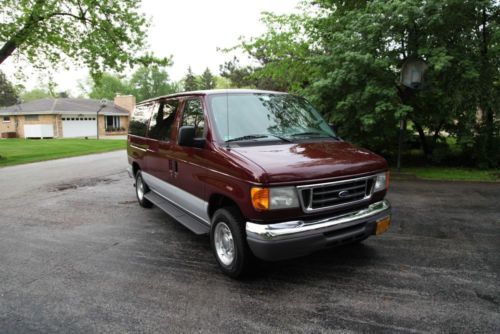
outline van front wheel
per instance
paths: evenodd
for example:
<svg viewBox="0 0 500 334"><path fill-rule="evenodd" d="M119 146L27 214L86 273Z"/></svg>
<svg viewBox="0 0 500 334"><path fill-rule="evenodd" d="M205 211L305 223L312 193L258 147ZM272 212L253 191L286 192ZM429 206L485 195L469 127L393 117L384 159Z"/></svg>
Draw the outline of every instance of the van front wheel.
<svg viewBox="0 0 500 334"><path fill-rule="evenodd" d="M244 227L244 222L239 213L235 208L224 208L216 211L213 216L210 237L211 246L217 261L222 271L227 275L234 278L239 277L247 271L252 254L246 242Z"/></svg>

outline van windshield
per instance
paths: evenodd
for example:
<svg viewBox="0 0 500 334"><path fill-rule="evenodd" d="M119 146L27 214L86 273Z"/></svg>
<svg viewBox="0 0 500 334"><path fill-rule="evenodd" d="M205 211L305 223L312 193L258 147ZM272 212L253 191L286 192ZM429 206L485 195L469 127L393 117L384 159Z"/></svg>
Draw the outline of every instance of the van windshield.
<svg viewBox="0 0 500 334"><path fill-rule="evenodd" d="M237 94L231 93L227 94L214 95L210 97L210 104L217 128L218 137L226 142L247 141L264 141L275 140L290 141L295 139L316 138L336 138L334 132L321 116L305 99L287 94L255 93L247 93Z"/></svg>

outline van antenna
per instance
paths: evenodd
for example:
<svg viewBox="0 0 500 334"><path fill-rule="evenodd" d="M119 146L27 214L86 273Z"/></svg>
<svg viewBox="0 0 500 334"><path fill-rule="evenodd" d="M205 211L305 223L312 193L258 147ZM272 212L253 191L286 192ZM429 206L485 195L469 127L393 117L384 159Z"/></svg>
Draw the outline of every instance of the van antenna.
<svg viewBox="0 0 500 334"><path fill-rule="evenodd" d="M229 110L228 91L226 88L226 124L227 130L226 141L226 147L229 151L230 147L229 142L228 140L230 139L229 128Z"/></svg>

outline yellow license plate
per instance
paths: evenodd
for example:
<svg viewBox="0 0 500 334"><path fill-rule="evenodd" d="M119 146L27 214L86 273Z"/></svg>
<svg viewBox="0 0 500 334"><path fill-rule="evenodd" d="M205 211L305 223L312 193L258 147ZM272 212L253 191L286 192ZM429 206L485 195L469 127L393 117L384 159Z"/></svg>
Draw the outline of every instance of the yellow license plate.
<svg viewBox="0 0 500 334"><path fill-rule="evenodd" d="M376 222L376 229L375 234L378 235L379 235L387 231L390 225L391 219L390 215L386 217L381 219Z"/></svg>

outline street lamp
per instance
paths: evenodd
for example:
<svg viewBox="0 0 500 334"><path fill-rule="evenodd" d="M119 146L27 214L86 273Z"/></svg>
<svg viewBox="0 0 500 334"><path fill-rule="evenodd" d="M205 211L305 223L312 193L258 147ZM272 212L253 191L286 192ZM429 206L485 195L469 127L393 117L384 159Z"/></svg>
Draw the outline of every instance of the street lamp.
<svg viewBox="0 0 500 334"><path fill-rule="evenodd" d="M414 58L410 58L403 63L401 70L401 84L409 88L414 90L418 90L423 88L424 80L424 73L428 66L423 60Z"/></svg>
<svg viewBox="0 0 500 334"><path fill-rule="evenodd" d="M425 61L413 57L409 57L403 64L401 70L400 83L404 86L410 89L411 92L418 90L421 90L424 86L424 73L428 66ZM397 169L399 173L401 166L401 154L403 138L404 131L406 127L406 120L401 116L400 122L398 143L397 164Z"/></svg>
<svg viewBox="0 0 500 334"><path fill-rule="evenodd" d="M97 111L96 125L97 127L97 140L99 140L99 113L102 109L106 107L108 102L106 98L105 100L104 98L100 100L100 107Z"/></svg>

